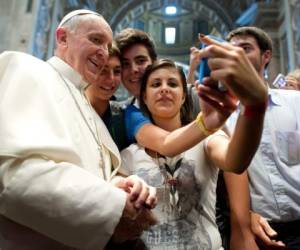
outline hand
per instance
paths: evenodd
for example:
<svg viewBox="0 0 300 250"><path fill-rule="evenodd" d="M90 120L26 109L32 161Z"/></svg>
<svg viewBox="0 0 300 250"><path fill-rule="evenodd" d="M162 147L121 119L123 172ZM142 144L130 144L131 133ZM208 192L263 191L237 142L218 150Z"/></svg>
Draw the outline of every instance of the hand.
<svg viewBox="0 0 300 250"><path fill-rule="evenodd" d="M128 198L131 203L133 203L134 208L138 210L142 208L142 207L153 208L156 206L157 202L156 190L154 187L147 185L145 181L142 180L142 179L135 175L130 176L122 179L116 183L116 186L122 189L129 194Z"/></svg>
<svg viewBox="0 0 300 250"><path fill-rule="evenodd" d="M211 70L210 78L216 81L221 81L233 95L237 97L243 105L254 105L266 102L267 98L267 87L262 78L258 74L251 62L249 60L246 54L242 48L224 42L222 43L215 41L205 36L200 36L200 41L208 45L208 46L203 49L199 50L198 56L199 58L208 57L208 64Z"/></svg>
<svg viewBox="0 0 300 250"><path fill-rule="evenodd" d="M285 89L294 90L298 90L299 92L300 88L300 84L295 78L287 76L285 79L286 81L286 85L282 88Z"/></svg>
<svg viewBox="0 0 300 250"><path fill-rule="evenodd" d="M264 249L283 249L285 248L285 244L281 241L277 241L274 239L277 235L277 232L272 229L266 219L256 213L252 212L250 213L251 219L251 228L253 233L255 234L258 244L264 247Z"/></svg>
<svg viewBox="0 0 300 250"><path fill-rule="evenodd" d="M195 77L195 72L200 61L200 57L199 59L198 54L199 50L195 47L191 47L190 50L190 61L189 70L187 76L187 82L196 86Z"/></svg>
<svg viewBox="0 0 300 250"><path fill-rule="evenodd" d="M195 47L191 47L190 50L190 56L189 67L193 69L194 71L199 64L201 59L200 57L199 59L198 52L199 54L199 49L198 49Z"/></svg>
<svg viewBox="0 0 300 250"><path fill-rule="evenodd" d="M205 126L207 129L212 130L219 128L224 124L227 119L231 114L231 113L235 111L237 107L237 99L233 96L227 91L225 92L221 92L217 90L216 83L213 79L209 78L204 78L203 83L197 86L198 90L198 94L200 98L200 104L203 115Z"/></svg>
<svg viewBox="0 0 300 250"><path fill-rule="evenodd" d="M195 47L191 47L190 50L190 67L192 66L193 68L197 67L200 62L200 58L198 56L199 49L198 49Z"/></svg>
<svg viewBox="0 0 300 250"><path fill-rule="evenodd" d="M119 244L129 240L133 240L139 238L143 231L148 229L153 225L157 224L157 219L149 209L143 208L139 214L136 219L133 220L129 218L125 218L127 217L123 215L119 223L115 229L114 233L111 239L113 242Z"/></svg>

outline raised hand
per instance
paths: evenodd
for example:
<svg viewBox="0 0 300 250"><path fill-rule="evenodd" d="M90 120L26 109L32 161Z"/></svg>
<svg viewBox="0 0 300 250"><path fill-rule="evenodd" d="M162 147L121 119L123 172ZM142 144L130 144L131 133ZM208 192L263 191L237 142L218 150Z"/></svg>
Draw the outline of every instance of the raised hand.
<svg viewBox="0 0 300 250"><path fill-rule="evenodd" d="M203 114L204 122L207 129L212 130L219 128L224 124L226 120L237 107L237 100L230 92L226 91L227 92L222 92L217 89L217 82L210 78L204 78L203 84L198 85L198 93L200 98L200 102L201 110Z"/></svg>
<svg viewBox="0 0 300 250"><path fill-rule="evenodd" d="M198 52L199 50L195 47L191 47L190 50L190 57L189 70L187 76L187 82L193 85L196 85L194 75L198 65L200 61L200 58L198 56Z"/></svg>
<svg viewBox="0 0 300 250"><path fill-rule="evenodd" d="M266 102L267 98L267 87L248 58L245 52L242 48L235 46L225 42L221 43L200 34L200 41L208 45L208 46L203 49L199 50L198 54L199 58L208 57L208 64L211 70L210 78L216 81L221 81L233 95L239 99L242 104L247 105L257 105L255 104Z"/></svg>
<svg viewBox="0 0 300 250"><path fill-rule="evenodd" d="M294 90L298 90L299 92L300 88L300 84L294 77L290 77L288 75L285 79L286 81L286 85L282 88L285 89Z"/></svg>

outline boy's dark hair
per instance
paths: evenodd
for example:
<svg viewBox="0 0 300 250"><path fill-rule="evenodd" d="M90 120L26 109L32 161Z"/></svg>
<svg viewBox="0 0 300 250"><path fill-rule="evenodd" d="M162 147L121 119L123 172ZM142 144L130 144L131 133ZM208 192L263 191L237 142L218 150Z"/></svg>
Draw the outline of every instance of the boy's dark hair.
<svg viewBox="0 0 300 250"><path fill-rule="evenodd" d="M150 57L154 62L157 58L157 54L155 50L155 46L154 42L150 36L145 32L141 30L130 28L126 28L116 35L114 39L122 55L124 52L126 50L132 46L138 44L144 45L147 49Z"/></svg>
<svg viewBox="0 0 300 250"><path fill-rule="evenodd" d="M167 59L159 59L153 62L153 64L148 66L141 80L141 86L140 90L139 101L140 107L144 114L146 114L152 121L153 122L151 114L146 105L143 99L143 97L146 91L147 81L150 75L155 71L161 68L174 68L179 73L181 80L185 97L185 100L180 110L180 116L182 124L183 125L185 125L189 123L193 120L192 115L192 103L190 97L190 95L188 94L186 78L183 70L181 66L175 64L175 62L171 60Z"/></svg>
<svg viewBox="0 0 300 250"><path fill-rule="evenodd" d="M272 52L273 49L272 40L268 34L263 30L257 27L251 26L243 26L245 27L240 27L233 30L226 36L226 39L229 43L231 39L236 36L241 36L245 35L254 37L260 49L261 53L263 53L268 50ZM267 68L269 64L268 62L265 66L265 68Z"/></svg>
<svg viewBox="0 0 300 250"><path fill-rule="evenodd" d="M268 50L270 50L272 53L272 40L268 34L263 30L257 27L251 26L243 26L245 27L240 27L233 30L227 35L226 40L229 41L234 37L237 36L246 35L253 36L256 40L261 51L264 52Z"/></svg>

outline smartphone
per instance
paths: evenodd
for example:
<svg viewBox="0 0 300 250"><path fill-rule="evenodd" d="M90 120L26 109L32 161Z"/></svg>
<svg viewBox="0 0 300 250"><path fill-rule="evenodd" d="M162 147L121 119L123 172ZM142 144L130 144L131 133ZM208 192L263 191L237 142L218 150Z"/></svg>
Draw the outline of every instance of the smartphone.
<svg viewBox="0 0 300 250"><path fill-rule="evenodd" d="M280 75L279 73L273 82L272 85L276 88L283 88L286 84L285 76L284 75L280 73Z"/></svg>
<svg viewBox="0 0 300 250"><path fill-rule="evenodd" d="M199 70L199 84L201 84L203 80L204 77L206 77L210 76L210 69L208 65L208 58L203 58L200 63ZM220 42L226 42L222 38L211 35L206 35L210 38ZM226 91L227 90L225 86L220 82L218 82L218 90L222 91ZM202 49L206 47L207 45L203 43L202 43L200 47L200 49Z"/></svg>

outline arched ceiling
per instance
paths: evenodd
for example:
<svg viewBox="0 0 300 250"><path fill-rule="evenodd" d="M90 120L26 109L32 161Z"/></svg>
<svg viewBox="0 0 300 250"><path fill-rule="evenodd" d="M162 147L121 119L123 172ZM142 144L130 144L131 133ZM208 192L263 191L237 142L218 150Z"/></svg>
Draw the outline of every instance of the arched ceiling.
<svg viewBox="0 0 300 250"><path fill-rule="evenodd" d="M263 2L265 1L247 0L193 0L195 1L189 0L134 0L130 0L126 1L122 0L115 0L105 1L95 0L97 8L110 22L113 28L120 22L122 18L126 16L128 12L132 11L134 9L139 5L148 3L161 6L175 3L176 4L184 3L184 5L188 5L192 2L195 4L202 4L215 11L225 19L227 23L234 23L237 18L247 9L248 9L251 4L255 2Z"/></svg>
<svg viewBox="0 0 300 250"><path fill-rule="evenodd" d="M75 2L81 6L93 5L94 9L100 12L109 22L114 32L116 33L125 28L130 27L142 29L150 34L155 40L158 54L162 56L167 56L184 63L188 63L189 49L192 45L197 45L197 40L198 33L213 34L223 36L230 30L235 27L236 20L254 3L264 1L246 0L130 0L126 1L122 0L112 0L108 1L98 0L65 0L66 2L73 3ZM165 29L171 27L176 30L175 38L176 42L173 44L168 44L166 41L167 34ZM167 16L164 11L165 7L172 5L178 7L178 14L171 16ZM69 5L65 3L65 8Z"/></svg>
<svg viewBox="0 0 300 250"><path fill-rule="evenodd" d="M173 58L182 62L187 62L188 58L189 48L193 45L197 45L197 37L199 32L204 33L224 36L235 26L235 22L240 15L255 1L251 0L160 0L133 0L125 1L111 0L109 5L103 1L98 2L98 9L106 17L115 33L125 28L130 27L142 29L149 33L155 40L158 53L163 56L167 56L172 55ZM165 28L171 26L176 28L176 43L172 45L165 43ZM167 16L164 11L165 7L172 5L178 7L178 14L171 16Z"/></svg>

